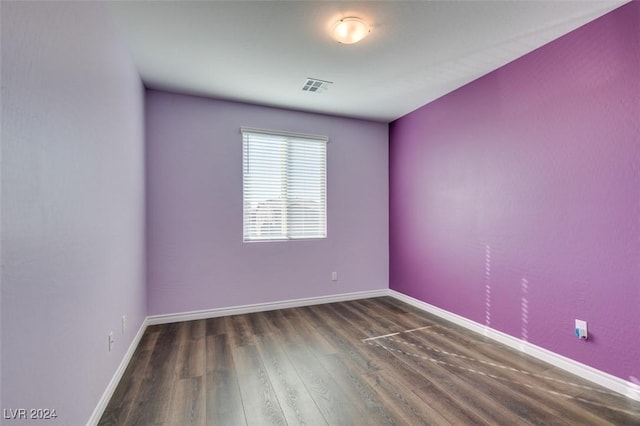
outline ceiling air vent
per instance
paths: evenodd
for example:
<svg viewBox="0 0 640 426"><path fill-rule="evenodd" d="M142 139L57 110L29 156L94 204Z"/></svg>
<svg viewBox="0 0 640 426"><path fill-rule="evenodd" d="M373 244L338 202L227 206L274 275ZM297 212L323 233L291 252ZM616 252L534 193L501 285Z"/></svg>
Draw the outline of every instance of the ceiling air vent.
<svg viewBox="0 0 640 426"><path fill-rule="evenodd" d="M333 82L327 81L311 78L307 78L307 79L302 89L304 91L319 93L323 92L328 89L329 85L334 83Z"/></svg>

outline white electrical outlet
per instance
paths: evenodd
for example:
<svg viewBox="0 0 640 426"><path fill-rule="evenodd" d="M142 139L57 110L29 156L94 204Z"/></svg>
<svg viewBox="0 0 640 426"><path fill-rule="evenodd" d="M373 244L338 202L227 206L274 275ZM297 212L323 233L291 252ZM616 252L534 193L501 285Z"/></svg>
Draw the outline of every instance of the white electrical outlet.
<svg viewBox="0 0 640 426"><path fill-rule="evenodd" d="M332 272L331 279L332 281L336 281L338 280L337 273L338 272Z"/></svg>
<svg viewBox="0 0 640 426"><path fill-rule="evenodd" d="M122 318L122 333L124 334L126 330L126 315L123 315Z"/></svg>
<svg viewBox="0 0 640 426"><path fill-rule="evenodd" d="M575 335L580 339L586 340L588 338L587 323L586 321L577 319L575 321Z"/></svg>
<svg viewBox="0 0 640 426"><path fill-rule="evenodd" d="M110 353L112 349L115 342L114 339L113 332L111 331L108 336L108 350Z"/></svg>

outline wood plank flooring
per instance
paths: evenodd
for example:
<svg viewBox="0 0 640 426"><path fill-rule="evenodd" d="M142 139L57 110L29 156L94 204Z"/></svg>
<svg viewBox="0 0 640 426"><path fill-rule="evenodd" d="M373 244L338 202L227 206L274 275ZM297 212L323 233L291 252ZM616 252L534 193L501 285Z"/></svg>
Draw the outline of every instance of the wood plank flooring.
<svg viewBox="0 0 640 426"><path fill-rule="evenodd" d="M640 402L626 398L391 298L383 297L361 300L153 326L147 329L99 424L107 425L394 425L640 425Z"/></svg>

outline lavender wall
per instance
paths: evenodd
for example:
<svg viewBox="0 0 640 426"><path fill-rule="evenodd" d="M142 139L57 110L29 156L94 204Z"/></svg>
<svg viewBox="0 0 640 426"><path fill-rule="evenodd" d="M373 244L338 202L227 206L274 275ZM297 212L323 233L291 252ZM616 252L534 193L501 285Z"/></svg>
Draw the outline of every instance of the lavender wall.
<svg viewBox="0 0 640 426"><path fill-rule="evenodd" d="M85 425L145 317L144 234L144 163L143 88L126 50L118 43L103 4L75 2L2 2L2 10L2 301L2 409L43 408L57 409L57 421L5 421L11 424ZM106 336L111 329L115 332L115 349L109 353ZM121 315L128 315L129 329L121 334Z"/></svg>
<svg viewBox="0 0 640 426"><path fill-rule="evenodd" d="M147 135L147 199L148 315L192 311L388 288L388 133L386 124L311 114L148 90L146 98ZM329 136L328 154L328 238L322 240L246 243L242 242L242 207L241 126L325 135ZM338 271L338 282L331 282L331 271Z"/></svg>
<svg viewBox="0 0 640 426"><path fill-rule="evenodd" d="M630 381L639 381L640 373L640 145L640 2L633 2L390 124L390 288ZM590 337L586 343L573 337L574 318L588 320Z"/></svg>

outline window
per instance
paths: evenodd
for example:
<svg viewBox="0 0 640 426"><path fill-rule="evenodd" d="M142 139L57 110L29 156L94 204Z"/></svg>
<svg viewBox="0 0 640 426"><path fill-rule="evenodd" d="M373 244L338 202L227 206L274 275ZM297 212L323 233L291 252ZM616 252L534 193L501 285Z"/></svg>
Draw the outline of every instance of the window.
<svg viewBox="0 0 640 426"><path fill-rule="evenodd" d="M321 136L303 135L242 128L243 152L243 241L279 240L325 238L327 234L326 219L326 145L329 139Z"/></svg>

